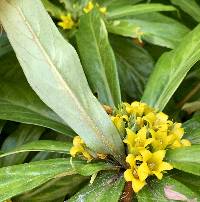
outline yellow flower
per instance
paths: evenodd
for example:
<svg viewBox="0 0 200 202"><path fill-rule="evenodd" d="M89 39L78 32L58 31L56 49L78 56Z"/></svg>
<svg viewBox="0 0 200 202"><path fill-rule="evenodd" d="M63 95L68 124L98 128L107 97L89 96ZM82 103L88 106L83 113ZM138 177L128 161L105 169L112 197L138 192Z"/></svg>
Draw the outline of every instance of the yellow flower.
<svg viewBox="0 0 200 202"><path fill-rule="evenodd" d="M70 154L73 158L74 157L78 154L82 154L88 161L91 161L93 158L90 154L86 149L86 146L84 142L79 136L75 136L73 140L73 146L70 150Z"/></svg>
<svg viewBox="0 0 200 202"><path fill-rule="evenodd" d="M173 169L172 165L166 162L163 162L163 160L165 156L166 151L164 150L160 150L156 152L152 153L150 151L146 150L144 151L142 151L141 154L143 158L143 162L138 168L138 175L140 180L144 181L148 176L149 175L157 175L155 176L159 179L162 179L163 176L162 171L169 170Z"/></svg>
<svg viewBox="0 0 200 202"><path fill-rule="evenodd" d="M85 13L89 13L92 9L93 11L94 5L92 1L89 1L87 5L85 5L87 6L83 8L83 10Z"/></svg>
<svg viewBox="0 0 200 202"><path fill-rule="evenodd" d="M141 160L141 157L139 156L135 157L134 155L130 154L126 157L126 162L129 164L131 168L126 170L124 173L124 177L126 181L131 181L132 183L132 187L134 191L135 192L137 193L138 192L144 187L146 183L145 180L143 181L140 180L138 175L137 172L137 167L136 162L137 160Z"/></svg>
<svg viewBox="0 0 200 202"><path fill-rule="evenodd" d="M107 10L107 8L105 7L100 7L99 10L101 13L106 14Z"/></svg>
<svg viewBox="0 0 200 202"><path fill-rule="evenodd" d="M125 140L124 139L124 144L125 142L128 146L128 149L129 153L136 155L138 155L140 151L144 150L146 146L147 147L152 141L152 138L147 138L147 129L148 128L144 127L140 129L137 134L135 133L131 130L127 128L127 130L126 128L127 136Z"/></svg>
<svg viewBox="0 0 200 202"><path fill-rule="evenodd" d="M169 144L173 138L173 136L171 135L168 136L168 132L166 131L159 130L155 132L153 129L148 130L150 131L152 138L153 139L151 144L153 148L154 151L162 150L166 149Z"/></svg>
<svg viewBox="0 0 200 202"><path fill-rule="evenodd" d="M72 29L75 24L75 22L74 22L70 13L69 12L66 16L62 15L64 16L61 16L61 20L63 21L59 22L58 21L58 25L64 29Z"/></svg>
<svg viewBox="0 0 200 202"><path fill-rule="evenodd" d="M116 127L120 132L124 133L125 127L124 119L127 120L128 118L128 117L124 115L125 116L116 115L118 116L111 116L111 119Z"/></svg>

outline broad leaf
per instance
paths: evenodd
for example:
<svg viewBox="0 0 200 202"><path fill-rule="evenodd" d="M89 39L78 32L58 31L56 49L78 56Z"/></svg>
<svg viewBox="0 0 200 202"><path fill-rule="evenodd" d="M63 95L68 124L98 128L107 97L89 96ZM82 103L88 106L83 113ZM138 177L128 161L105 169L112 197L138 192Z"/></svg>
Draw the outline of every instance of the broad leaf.
<svg viewBox="0 0 200 202"><path fill-rule="evenodd" d="M93 95L90 90L82 68L77 54L73 47L63 38L50 18L39 0L32 1L20 0L12 0L8 2L7 0L1 0L0 5L0 19L8 35L8 37L15 51L29 83L43 101L52 109L71 127L82 137L88 146L96 152L112 154L118 161L123 162L124 158L124 150L122 141L118 132L111 120L102 107Z"/></svg>
<svg viewBox="0 0 200 202"><path fill-rule="evenodd" d="M136 15L141 14L153 12L160 11L175 11L176 9L175 7L162 4L158 4L150 3L152 4L148 4L130 5L121 7L114 9L107 13L107 18L110 19L114 19L124 17Z"/></svg>
<svg viewBox="0 0 200 202"><path fill-rule="evenodd" d="M176 168L192 174L200 176L200 145L192 145L191 147L187 147L171 150L168 151L166 157L167 161L175 167L173 168Z"/></svg>
<svg viewBox="0 0 200 202"><path fill-rule="evenodd" d="M184 138L186 138L190 140L193 144L200 144L200 115L196 115L198 116L195 116L191 119L187 121L183 124L184 130L185 128L185 133Z"/></svg>
<svg viewBox="0 0 200 202"><path fill-rule="evenodd" d="M103 173L98 176L97 177L92 184L89 184L83 188L83 189L70 199L67 201L72 202L93 202L95 198L95 202L102 202L104 201L115 202L119 201L121 195L123 190L125 181L124 180L123 176L118 176L118 174L114 173Z"/></svg>
<svg viewBox="0 0 200 202"><path fill-rule="evenodd" d="M126 19L122 19L111 21L107 23L107 27L109 32L116 34L133 38L142 37L140 38L150 43L170 48L174 48L181 42L183 37L189 32L189 29L177 21L171 18L170 18L158 13L150 13L148 14L138 15L131 18Z"/></svg>
<svg viewBox="0 0 200 202"><path fill-rule="evenodd" d="M92 12L87 15L83 15L80 21L80 26L76 36L79 51L84 70L93 93L96 93L100 102L114 107L119 105L121 101L120 89L118 77L116 63L114 55L108 39L108 34L104 23L100 16L99 12Z"/></svg>
<svg viewBox="0 0 200 202"><path fill-rule="evenodd" d="M158 179L153 180L140 191L137 195L138 202L152 202L156 201L169 202L169 201L174 202L172 201L176 202L176 201L178 194L184 196L188 201L194 199L194 200L199 198L199 195L194 192L188 187L178 181L174 179L173 180L173 176L164 176L162 180L158 180ZM171 194L166 190L169 189L173 191L175 193L176 191L176 194ZM172 199L173 197L174 199L174 200ZM171 199L170 197L171 195Z"/></svg>
<svg viewBox="0 0 200 202"><path fill-rule="evenodd" d="M0 169L0 177L1 181L0 188L0 201L3 201L12 197L30 190L54 178L58 178L64 176L76 174L83 171L86 175L90 175L99 171L99 170L113 168L109 165L104 163L92 163L87 165L86 162L74 160L72 166L69 159L53 159L51 160L41 161L25 164L13 166L5 167ZM87 166L87 174L85 171L85 166ZM78 171L76 167L80 169ZM96 166L96 169L92 168Z"/></svg>
<svg viewBox="0 0 200 202"><path fill-rule="evenodd" d="M30 125L20 124L17 129L6 138L1 147L1 151L3 152L7 152L14 149L15 147L19 147L24 144L29 143L29 142L38 140L44 131L44 128L36 126ZM14 155L0 159L0 165L2 166L6 166L18 164L23 163L26 158L28 155L28 153L24 153L19 155Z"/></svg>
<svg viewBox="0 0 200 202"><path fill-rule="evenodd" d="M0 158L14 154L15 154L32 151L38 151L55 152L69 154L70 149L72 146L72 144L70 143L65 143L60 141L46 140L40 140L38 141L34 141L27 144L22 145L15 148L3 154L0 154Z"/></svg>
<svg viewBox="0 0 200 202"><path fill-rule="evenodd" d="M88 179L88 177L86 177L78 175L74 175L70 176L66 176L61 178L56 178L51 180L43 185L13 199L13 201L28 202L56 202L54 201L59 202L61 201L59 200L62 196L62 198L61 202L63 202L66 195L72 195L78 191Z"/></svg>
<svg viewBox="0 0 200 202"><path fill-rule="evenodd" d="M184 11L191 16L198 22L200 22L200 7L196 1L194 0L171 0L171 1L173 4L178 6Z"/></svg>
<svg viewBox="0 0 200 202"><path fill-rule="evenodd" d="M121 89L124 99L124 101L126 97L131 97L129 98L140 100L143 93L144 89L144 87L151 72L153 68L154 63L152 58L148 52L143 48L136 45L135 45L131 39L124 38L117 36L114 35L110 36L110 41L113 48L115 54L118 67L119 76Z"/></svg>
<svg viewBox="0 0 200 202"><path fill-rule="evenodd" d="M184 37L181 43L173 50L169 52L163 54L157 63L152 74L151 75L146 87L142 100L158 110L163 110L166 105L171 97L182 81L190 69L200 58L200 25Z"/></svg>

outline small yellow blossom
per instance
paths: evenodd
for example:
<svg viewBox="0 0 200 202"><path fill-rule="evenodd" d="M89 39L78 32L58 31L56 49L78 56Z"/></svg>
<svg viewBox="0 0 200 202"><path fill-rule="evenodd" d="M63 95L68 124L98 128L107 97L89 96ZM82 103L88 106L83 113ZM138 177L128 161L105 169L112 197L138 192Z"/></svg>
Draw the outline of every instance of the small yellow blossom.
<svg viewBox="0 0 200 202"><path fill-rule="evenodd" d="M107 8L105 7L100 7L99 10L101 13L106 14L107 10Z"/></svg>
<svg viewBox="0 0 200 202"><path fill-rule="evenodd" d="M70 154L73 158L74 157L78 154L80 154L84 156L88 161L91 161L93 158L90 154L86 149L86 146L84 142L79 136L75 136L73 140L73 146L70 150Z"/></svg>
<svg viewBox="0 0 200 202"><path fill-rule="evenodd" d="M83 10L85 13L89 13L92 9L93 11L94 5L92 1L91 1L89 1L87 5L83 8Z"/></svg>
<svg viewBox="0 0 200 202"><path fill-rule="evenodd" d="M148 128L144 127L140 129L137 134L135 133L131 130L127 128L126 130L127 132L127 136L125 140L124 141L128 146L128 150L129 154L131 154L138 155L139 153L140 152L146 148L144 147L146 147L152 142L152 138L147 139L147 129Z"/></svg>
<svg viewBox="0 0 200 202"><path fill-rule="evenodd" d="M164 150L160 150L153 153L147 150L143 151L142 150L141 154L143 158L143 163L139 166L138 171L138 175L141 180L145 180L148 176L149 175L157 175L155 176L159 179L162 179L163 176L162 171L169 170L173 169L172 165L166 162L163 162L164 156L165 158L166 151Z"/></svg>
<svg viewBox="0 0 200 202"><path fill-rule="evenodd" d="M62 21L57 23L59 24L58 25L64 29L72 29L74 27L75 23L72 18L71 14L69 12L65 17L64 15L60 17Z"/></svg>
<svg viewBox="0 0 200 202"><path fill-rule="evenodd" d="M132 183L132 187L134 191L135 192L137 193L138 192L144 187L146 183L144 179L144 181L140 180L140 179L137 172L137 167L136 162L137 160L141 160L141 157L139 156L135 157L134 155L130 154L126 157L126 162L130 165L130 169L127 169L124 173L124 177L126 181L131 181Z"/></svg>

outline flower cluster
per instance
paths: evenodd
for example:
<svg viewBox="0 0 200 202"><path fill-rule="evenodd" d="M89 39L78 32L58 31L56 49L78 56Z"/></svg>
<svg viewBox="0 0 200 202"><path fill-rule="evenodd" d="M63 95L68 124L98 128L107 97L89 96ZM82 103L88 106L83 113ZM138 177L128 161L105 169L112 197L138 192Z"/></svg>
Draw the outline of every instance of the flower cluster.
<svg viewBox="0 0 200 202"><path fill-rule="evenodd" d="M64 29L69 29L67 30L71 29L77 25L77 24L76 20L74 20L71 14L71 13L66 14L68 15L64 15L60 16L61 21L57 23L59 24L58 25ZM95 7L96 6L101 13L105 14L107 12L107 8L105 7L100 7L99 4L95 4L91 1L89 1L87 5L83 8L83 12L87 14L88 13L92 11Z"/></svg>
<svg viewBox="0 0 200 202"><path fill-rule="evenodd" d="M186 146L190 146L192 144L186 139L182 139L184 133L184 129L182 128L180 123L173 123L172 121L168 120L168 116L162 112L157 112L146 104L139 102L133 102L132 104L124 103L120 106L118 110L115 110L114 114L111 118L119 131L124 142L127 146L127 150L128 156L126 157L126 161L129 167L125 172L124 175L126 181L131 181L133 190L138 193L146 183L147 176L154 175L159 179L162 179L163 175L163 171L170 170L173 168L169 163L163 161L167 149L173 149Z"/></svg>

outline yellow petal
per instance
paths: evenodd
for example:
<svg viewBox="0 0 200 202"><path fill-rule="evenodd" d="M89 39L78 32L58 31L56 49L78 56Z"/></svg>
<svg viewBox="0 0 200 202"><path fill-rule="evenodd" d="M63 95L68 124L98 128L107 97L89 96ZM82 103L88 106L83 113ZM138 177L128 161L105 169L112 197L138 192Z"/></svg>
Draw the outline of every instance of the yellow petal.
<svg viewBox="0 0 200 202"><path fill-rule="evenodd" d="M184 147L191 146L191 142L190 141L186 139L182 139L181 142L182 146Z"/></svg>
<svg viewBox="0 0 200 202"><path fill-rule="evenodd" d="M164 114L166 113L160 112L158 113L157 113L156 117L160 120L158 121L164 122L168 120L168 115Z"/></svg>
<svg viewBox="0 0 200 202"><path fill-rule="evenodd" d="M156 117L155 113L151 112L149 113L145 116L142 118L145 120L151 125L149 126L152 126L156 119Z"/></svg>
<svg viewBox="0 0 200 202"><path fill-rule="evenodd" d="M78 146L85 143L84 142L80 137L81 136L75 136L73 140L73 144L74 146Z"/></svg>
<svg viewBox="0 0 200 202"><path fill-rule="evenodd" d="M147 128L146 127L142 127L138 132L137 134L137 138L141 139L141 141L145 141L146 139Z"/></svg>
<svg viewBox="0 0 200 202"><path fill-rule="evenodd" d="M133 178L132 181L132 187L135 193L139 192L145 185L147 183L144 181L140 181L139 179Z"/></svg>
<svg viewBox="0 0 200 202"><path fill-rule="evenodd" d="M165 170L169 170L173 169L173 166L170 164L166 162L162 162L159 166L159 170L160 172Z"/></svg>
<svg viewBox="0 0 200 202"><path fill-rule="evenodd" d="M132 169L127 169L124 173L124 177L126 181L132 181L132 180L134 177L132 171Z"/></svg>
<svg viewBox="0 0 200 202"><path fill-rule="evenodd" d="M157 176L156 177L160 180L162 179L163 175L161 172L156 171L152 171L153 174Z"/></svg>
<svg viewBox="0 0 200 202"><path fill-rule="evenodd" d="M150 172L149 167L148 169L147 163L142 163L138 168L137 172L140 180L143 181L145 181L148 176Z"/></svg>
<svg viewBox="0 0 200 202"><path fill-rule="evenodd" d="M163 158L164 159L166 152L165 150L161 150L154 152L152 155L152 160L158 163L161 162L162 162Z"/></svg>
<svg viewBox="0 0 200 202"><path fill-rule="evenodd" d="M100 6L99 11L104 14L107 12L107 8L105 7L101 7Z"/></svg>
<svg viewBox="0 0 200 202"><path fill-rule="evenodd" d="M151 152L147 150L143 150L141 153L141 154L143 158L143 162L147 162L152 156L152 153Z"/></svg>
<svg viewBox="0 0 200 202"><path fill-rule="evenodd" d="M89 161L91 161L93 158L88 152L84 150L82 153L85 158Z"/></svg>
<svg viewBox="0 0 200 202"><path fill-rule="evenodd" d="M78 153L82 153L84 150L82 146L73 146L70 150L70 154L72 157L76 157L74 156Z"/></svg>
<svg viewBox="0 0 200 202"><path fill-rule="evenodd" d="M135 160L136 160L134 155L133 154L129 154L126 158L126 162L130 164L128 165L130 165L132 169L136 166L135 164Z"/></svg>

